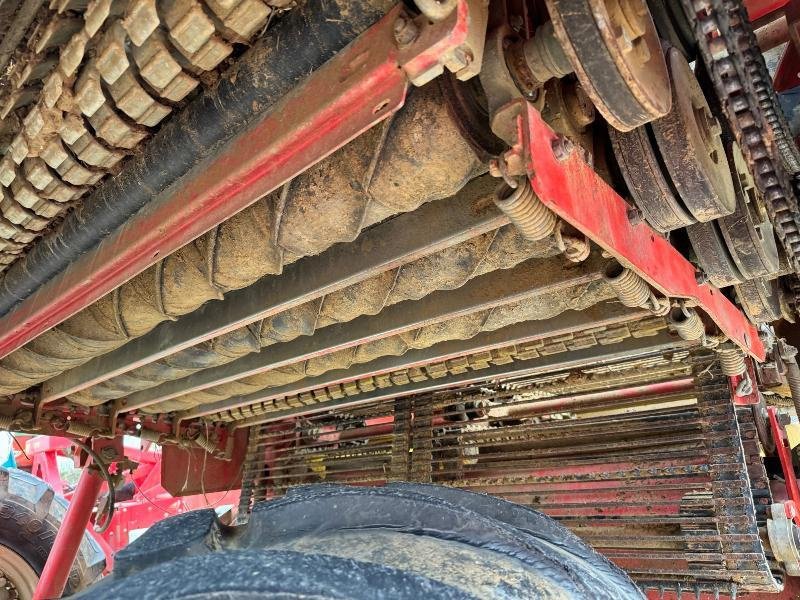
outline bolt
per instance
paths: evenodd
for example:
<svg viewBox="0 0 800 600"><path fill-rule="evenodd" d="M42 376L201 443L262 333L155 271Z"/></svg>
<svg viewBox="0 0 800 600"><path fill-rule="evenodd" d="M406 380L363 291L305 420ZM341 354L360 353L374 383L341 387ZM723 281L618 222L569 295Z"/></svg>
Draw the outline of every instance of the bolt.
<svg viewBox="0 0 800 600"><path fill-rule="evenodd" d="M474 56L471 50L467 47L459 46L452 51L449 58L445 62L446 65L452 72L457 73L471 64L474 60Z"/></svg>
<svg viewBox="0 0 800 600"><path fill-rule="evenodd" d="M637 225L643 221L643 214L638 208L633 206L629 206L627 210L627 216L629 223L633 226Z"/></svg>
<svg viewBox="0 0 800 600"><path fill-rule="evenodd" d="M395 21L393 27L393 32L395 40L399 48L405 48L409 46L417 39L419 32L418 28L414 21L405 16L400 16Z"/></svg>
<svg viewBox="0 0 800 600"><path fill-rule="evenodd" d="M110 446L106 446L101 449L100 454L101 458L108 462L115 460L117 458L117 454L116 449Z"/></svg>
<svg viewBox="0 0 800 600"><path fill-rule="evenodd" d="M562 161L567 159L574 149L574 143L567 137L559 135L552 143L552 151L557 160Z"/></svg>
<svg viewBox="0 0 800 600"><path fill-rule="evenodd" d="M708 282L709 280L708 274L703 271L702 269L698 269L695 274L695 280L698 285L702 285Z"/></svg>
<svg viewBox="0 0 800 600"><path fill-rule="evenodd" d="M60 431L66 430L67 426L67 421L63 417L55 416L50 419L50 424L53 429Z"/></svg>

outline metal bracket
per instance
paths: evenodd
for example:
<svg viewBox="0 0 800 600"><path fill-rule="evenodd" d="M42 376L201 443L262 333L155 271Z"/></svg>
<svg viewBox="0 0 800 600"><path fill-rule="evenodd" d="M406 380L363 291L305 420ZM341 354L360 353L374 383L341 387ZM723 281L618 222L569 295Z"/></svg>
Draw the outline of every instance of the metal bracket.
<svg viewBox="0 0 800 600"><path fill-rule="evenodd" d="M797 509L793 500L783 503L775 503L771 505L771 518L767 520L767 531L771 548L777 560L781 562L785 569L787 574L791 576L800 576L800 550L796 536L796 527L794 522L797 518Z"/></svg>
<svg viewBox="0 0 800 600"><path fill-rule="evenodd" d="M786 489L789 500L785 505L788 511L786 516L792 519L795 524L800 525L800 514L798 514L797 507L800 506L800 488L794 470L791 453L789 447L788 440L782 427L778 420L777 412L777 408L770 405L767 409L768 418L771 432L783 473Z"/></svg>
<svg viewBox="0 0 800 600"><path fill-rule="evenodd" d="M644 222L631 222L628 203L602 180L576 146L568 140L556 134L543 120L538 110L525 101L514 101L505 112L513 119L518 143L501 159L511 168L522 167L539 199L555 213L623 264L633 270L666 297L690 300L707 314L720 330L747 354L760 361L764 360L766 352L757 330L744 314L716 288L706 283L698 283L694 266L687 260L665 239Z"/></svg>

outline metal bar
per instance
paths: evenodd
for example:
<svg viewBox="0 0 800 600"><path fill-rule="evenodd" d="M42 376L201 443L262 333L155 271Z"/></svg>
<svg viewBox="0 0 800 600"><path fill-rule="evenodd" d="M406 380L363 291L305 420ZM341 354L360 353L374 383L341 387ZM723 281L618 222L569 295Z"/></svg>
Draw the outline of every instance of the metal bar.
<svg viewBox="0 0 800 600"><path fill-rule="evenodd" d="M81 475L75 492L71 499L64 518L58 530L49 555L34 594L34 600L48 600L61 597L63 593L85 531L91 517L93 509L103 485L103 479L91 468L85 467Z"/></svg>
<svg viewBox="0 0 800 600"><path fill-rule="evenodd" d="M575 148L571 150L543 120L539 112L529 103L521 102L518 125L527 154L526 159L531 185L541 201L559 216L584 234L625 265L630 267L667 297L694 300L726 335L746 352L760 361L765 359L765 349L754 326L740 310L713 286L698 283L695 268L667 239L659 235L644 222L633 223L629 217L629 206L593 169Z"/></svg>
<svg viewBox="0 0 800 600"><path fill-rule="evenodd" d="M780 17L784 10L789 4L791 0L743 0L748 13L748 16L751 22L756 22L768 16L772 16L772 19Z"/></svg>
<svg viewBox="0 0 800 600"><path fill-rule="evenodd" d="M368 403L415 394L427 393L453 387L461 387L494 379L508 379L577 368L587 365L598 366L643 355L654 355L679 346L687 346L685 342L677 343L669 334L664 333L650 338L631 338L621 343L610 346L598 346L570 352L565 354L557 354L464 373L440 379L422 381L361 394L354 398L343 398L295 409L282 410L236 422L235 429L276 421L294 416L300 416L325 410L350 408Z"/></svg>
<svg viewBox="0 0 800 600"><path fill-rule="evenodd" d="M585 263L570 269L566 268L564 258L560 255L546 260L532 259L512 269L494 271L472 280L456 290L435 292L422 299L406 301L386 308L377 315L360 317L352 321L327 327L310 336L300 337L292 341L270 346L258 353L249 354L230 363L200 371L185 378L164 383L156 387L140 391L118 401L118 411L131 411L186 394L349 347L383 338L405 331L543 294L554 290L565 289L600 279L605 260L596 254Z"/></svg>
<svg viewBox="0 0 800 600"><path fill-rule="evenodd" d="M300 393L369 376L442 361L465 355L565 334L590 327L602 327L638 319L650 313L636 312L618 304L605 304L591 307L582 311L566 311L554 319L520 323L491 332L482 333L470 339L446 341L424 349L411 351L401 356L388 356L346 369L339 369L299 382L198 406L175 416L178 421L210 415L227 410L232 410L268 400Z"/></svg>
<svg viewBox="0 0 800 600"><path fill-rule="evenodd" d="M768 416L771 432L783 473L789 500L795 503L795 505L800 505L800 487L794 470L791 450L788 446L784 429L778 419L777 412L777 408L773 406L767 407ZM800 520L800 518L796 518L795 521Z"/></svg>
<svg viewBox="0 0 800 600"><path fill-rule="evenodd" d="M281 275L265 277L249 287L229 293L222 302L210 302L176 321L164 322L149 333L128 343L120 348L55 377L43 384L40 403L45 404L193 345L361 281L378 274L500 227L509 220L493 206L481 201L491 196L494 184L490 187L485 179L471 183L455 197L423 205L418 210L403 214L363 233L353 243L337 245L317 256L307 257L287 267Z"/></svg>
<svg viewBox="0 0 800 600"><path fill-rule="evenodd" d="M395 46L393 25L404 9L400 4L279 101L255 123L212 158L185 177L178 186L158 196L99 244L21 303L15 310L0 319L0 358L94 302L159 259L176 250L302 172L402 107L410 77L418 82L442 72L438 62L465 43L485 21L486 6L476 8L467 0L459 0L457 9L444 21L421 24L422 30L416 43L401 52Z"/></svg>

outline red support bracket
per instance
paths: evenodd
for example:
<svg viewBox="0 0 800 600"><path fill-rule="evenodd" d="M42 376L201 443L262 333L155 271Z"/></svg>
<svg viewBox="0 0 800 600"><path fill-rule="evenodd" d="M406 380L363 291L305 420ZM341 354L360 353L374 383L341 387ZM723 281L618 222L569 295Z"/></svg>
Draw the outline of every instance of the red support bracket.
<svg viewBox="0 0 800 600"><path fill-rule="evenodd" d="M82 473L56 537L35 591L33 600L48 600L61 597L63 593L73 564L77 555L86 528L90 521L94 507L103 486L103 478L92 468L87 466Z"/></svg>
<svg viewBox="0 0 800 600"><path fill-rule="evenodd" d="M744 3L747 9L749 18L751 22L756 22L775 13L780 13L790 4L790 0L745 0Z"/></svg>
<svg viewBox="0 0 800 600"><path fill-rule="evenodd" d="M532 105L519 100L516 121L518 143L506 160L522 152L526 170L533 189L541 201L562 219L574 227L623 264L636 272L664 296L691 300L710 317L723 333L749 355L761 362L765 357L765 349L756 329L743 313L714 286L698 283L694 266L677 251L670 243L641 220L632 220L629 216L631 207L591 167L578 149L551 129Z"/></svg>
<svg viewBox="0 0 800 600"><path fill-rule="evenodd" d="M792 461L791 451L787 437L784 429L778 421L777 412L777 408L773 406L767 407L769 424L783 473L789 501L784 503L786 510L786 514L787 518L791 518L796 525L800 525L800 516L797 509L800 505L800 488L795 473Z"/></svg>

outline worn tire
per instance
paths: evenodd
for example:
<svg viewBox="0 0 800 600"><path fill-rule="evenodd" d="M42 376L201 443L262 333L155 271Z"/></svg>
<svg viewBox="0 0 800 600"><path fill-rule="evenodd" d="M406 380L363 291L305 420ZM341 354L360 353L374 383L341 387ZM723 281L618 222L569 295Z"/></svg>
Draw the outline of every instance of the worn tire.
<svg viewBox="0 0 800 600"><path fill-rule="evenodd" d="M58 496L46 482L24 471L14 469L0 468L0 544L22 558L33 570L38 578L50 553L56 533L65 515L68 503L63 497ZM80 546L78 557L69 578L65 592L67 596L86 587L101 575L105 565L105 556L100 546L87 532ZM0 558L0 571L4 570L1 556ZM26 600L27 593L19 597Z"/></svg>
<svg viewBox="0 0 800 600"><path fill-rule="evenodd" d="M246 526L226 527L220 524L212 510L196 511L161 521L116 556L114 574L83 593L80 598L151 599L214 597L235 598L277 597L364 598L587 598L624 600L644 597L628 576L559 524L541 513L488 496L430 485L394 484L379 489L330 485L304 486L290 490L284 498L256 505Z"/></svg>

